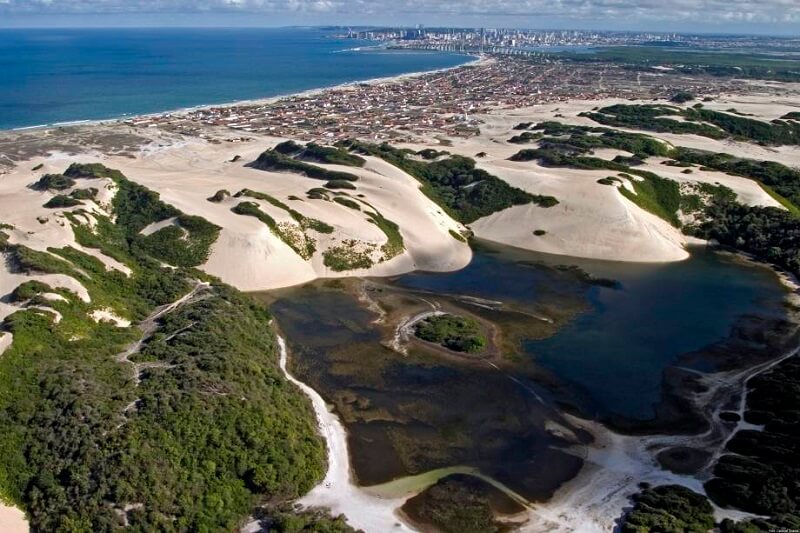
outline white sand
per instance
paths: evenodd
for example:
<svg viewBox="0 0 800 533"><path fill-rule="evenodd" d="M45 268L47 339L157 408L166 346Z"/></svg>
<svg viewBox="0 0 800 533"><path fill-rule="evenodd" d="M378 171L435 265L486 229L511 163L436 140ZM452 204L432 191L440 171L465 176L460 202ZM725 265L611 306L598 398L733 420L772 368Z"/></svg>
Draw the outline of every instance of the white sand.
<svg viewBox="0 0 800 533"><path fill-rule="evenodd" d="M330 509L333 515L344 514L352 527L371 533L379 533L391 531L413 531L401 521L395 510L404 504L405 498L381 497L370 494L356 485L353 480L347 447L346 430L336 415L331 412L321 396L312 388L293 377L286 369L287 357L287 350L284 339L277 337L280 351L280 366L288 380L295 384L309 397L317 417L320 431L326 442L328 453L328 470L323 481L297 502L306 507L325 507Z"/></svg>
<svg viewBox="0 0 800 533"><path fill-rule="evenodd" d="M120 317L113 313L113 310L107 308L103 309L98 309L91 312L90 317L96 322L105 321L114 323L118 327L125 328L130 327L131 321Z"/></svg>
<svg viewBox="0 0 800 533"><path fill-rule="evenodd" d="M9 332L0 332L0 355L2 355L11 345L13 341L13 334Z"/></svg>
<svg viewBox="0 0 800 533"><path fill-rule="evenodd" d="M150 224L141 230L140 234L147 236L151 235L164 228L172 226L177 225L177 217L172 217L161 221Z"/></svg>
<svg viewBox="0 0 800 533"><path fill-rule="evenodd" d="M54 288L63 288L71 291L84 302L91 302L87 289L76 280L69 276L58 274L47 274L31 275L12 273L8 270L4 257L0 253L0 298L4 299L13 292L16 287L27 281L36 280L45 283ZM0 320L4 319L8 315L20 309L20 307L16 305L0 301Z"/></svg>
<svg viewBox="0 0 800 533"><path fill-rule="evenodd" d="M614 99L559 102L526 109L498 110L479 116L481 133L478 137L453 140L453 146L441 149L470 157L484 151L488 156L476 159L478 166L516 186L532 193L555 196L560 202L557 206L545 209L530 205L513 207L475 222L470 226L478 237L522 248L554 254L598 259L637 262L657 262L681 260L688 257L685 247L691 240L664 220L643 210L620 195L615 187L596 183L598 179L617 173L605 170L589 171L561 168L544 168L533 162L512 162L507 159L523 148L536 146L511 144L506 141L521 132L512 129L520 122L539 122L549 120L578 125L603 126L576 114L598 107L629 102ZM739 200L748 205L780 207L755 181L714 171L700 171L696 166L691 174L681 174L682 168L660 165L663 158L651 158L641 168L682 183L721 183L736 192ZM727 152L739 156L780 162L792 166L800 166L800 151L793 147L761 147L753 144L714 140L692 135L677 135L642 132L671 144L718 152ZM779 98L755 96L747 98L747 105L739 98L720 98L714 102L714 108L725 109L732 107L759 115L751 118L771 119L797 109L792 103ZM624 153L619 150L600 149L594 155L607 160ZM407 145L416 150L426 148L424 144ZM546 235L534 236L534 230L545 230Z"/></svg>
<svg viewBox="0 0 800 533"><path fill-rule="evenodd" d="M160 193L162 198L188 214L199 215L223 228L204 270L243 290L263 290L300 284L321 277L339 277L359 275L396 275L414 270L449 271L464 267L471 260L471 249L451 236L449 230L459 231L463 228L420 192L418 182L403 172L379 160L371 159L364 169L327 165L332 169L359 174L358 191L348 191L353 198L359 194L385 217L399 225L406 249L403 254L364 270L336 272L324 266L323 251L350 239L380 248L387 238L364 214L333 202L306 199L305 194L309 189L322 186L324 182L292 174L265 172L244 167L245 162L254 160L261 151L278 143L277 139L263 139L258 141L212 145L200 140L190 140L176 147L144 152L138 159L110 158L103 163L121 170L130 178ZM207 202L207 198L223 188L234 194L244 188L269 194L308 217L319 219L335 227L335 233L331 236L308 232L317 242L317 251L310 261L304 260L256 218L233 214L230 209L241 201L255 202L279 223L294 223L287 213L265 201L248 198L230 198L220 203ZM146 229L154 232L170 222L164 221ZM241 162L228 162L236 155L242 156ZM304 200L288 200L291 195ZM89 162L96 158L77 158Z"/></svg>
<svg viewBox="0 0 800 533"><path fill-rule="evenodd" d="M5 533L26 533L30 530L24 513L16 507L6 505L0 502L0 532Z"/></svg>
<svg viewBox="0 0 800 533"><path fill-rule="evenodd" d="M59 154L49 158L36 158L18 165L0 178L0 223L13 225L14 230L2 230L10 236L10 243L21 244L38 251L46 252L48 247L59 248L70 246L92 255L104 263L107 269L116 269L130 276L130 269L114 259L95 250L83 247L76 243L71 225L62 213L82 209L103 214L103 209L93 201L85 201L85 205L64 209L49 209L42 206L55 194L48 192L29 190L28 186L48 171L61 172L74 160L70 156ZM99 190L98 197L104 197L102 201L98 198L98 203L110 202L110 195L113 191L111 179L93 179L91 180L79 180L75 188L95 187ZM43 168L35 172L30 169L41 163L47 165ZM82 217L89 220L91 215Z"/></svg>
<svg viewBox="0 0 800 533"><path fill-rule="evenodd" d="M641 209L623 197L614 187L595 183L602 177L608 176L608 172L565 169L546 169L531 163L498 162L498 164L482 163L482 167L512 184L530 192L555 196L559 201L558 205L548 208L538 207L532 204L513 207L481 219L471 225L478 237L523 248L555 254L599 259L638 262L656 262L681 260L689 257L685 249L686 237L665 221ZM548 232L541 236L534 235L535 229Z"/></svg>

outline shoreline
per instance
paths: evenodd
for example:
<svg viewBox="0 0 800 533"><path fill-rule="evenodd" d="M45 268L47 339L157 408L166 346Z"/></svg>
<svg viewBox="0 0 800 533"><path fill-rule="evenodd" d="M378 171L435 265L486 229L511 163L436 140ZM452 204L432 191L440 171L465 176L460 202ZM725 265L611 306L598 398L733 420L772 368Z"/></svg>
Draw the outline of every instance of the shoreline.
<svg viewBox="0 0 800 533"><path fill-rule="evenodd" d="M229 108L239 106L250 106L269 105L285 99L299 97L308 97L331 91L347 89L362 84L383 84L400 82L426 75L441 73L460 68L478 66L493 61L487 57L470 53L455 53L451 53L468 59L463 63L453 66L380 77L349 81L321 87L317 87L289 93L284 93L272 96L252 98L215 103L206 103L139 114L123 113L114 117L95 119L77 119L52 123L17 127L13 128L0 128L0 134L15 134L76 126L95 126L122 123L129 120L145 119L167 115L180 115L215 108ZM422 53L443 53L435 51L418 51Z"/></svg>
<svg viewBox="0 0 800 533"><path fill-rule="evenodd" d="M708 374L709 379L714 378L710 392L688 398L709 423L708 428L692 433L662 431L642 434L621 431L601 422L574 415L566 414L579 427L592 434L595 440L585 448L584 465L574 477L563 483L549 500L542 502L527 502L526 521L520 531L599 531L605 531L614 526L623 514L631 496L639 490L638 484L643 481L653 484L678 484L704 495L703 476L713 468L713 461L724 449L725 444L740 426L725 426L717 420L716 414L753 378L798 353L796 347L773 358L735 369ZM513 491L473 468L453 466L402 477L375 486L359 486L354 479L349 465L349 489L370 499L375 498L374 507L366 500L361 505L369 505L370 514L375 512L386 513L387 507L396 506L393 515L404 521L404 526L412 528L419 527L401 511L406 501L447 475L457 473L472 475L490 483L513 497ZM676 473L658 464L657 459L659 451L684 446L697 446L709 452L711 459L696 473ZM350 515L349 494L331 494L332 487L325 484L331 474L329 473L321 484L297 501L303 505L330 507L335 514L341 513L359 520L366 507L360 507L355 515ZM771 265L750 260L749 267L768 268L788 287L784 299L796 298L800 287ZM346 429L337 419L342 434L334 437L343 439L344 447L328 445L329 453L339 452L338 460L350 465L351 461ZM742 519L752 515L733 509L724 509L712 503L717 520L725 518ZM324 415L339 418L327 405ZM325 431L326 438L332 437L331 432Z"/></svg>
<svg viewBox="0 0 800 533"><path fill-rule="evenodd" d="M351 465L349 448L347 444L347 432L338 415L332 411L319 393L311 387L293 376L287 368L289 351L285 341L278 331L276 338L279 351L279 366L286 379L299 388L308 397L314 411L321 437L325 442L327 461L327 471L321 482L296 501L300 505L307 508L324 507L330 510L332 515L343 514L351 526L366 531L416 531L401 521L398 511L404 502L402 498L381 496L372 494L355 483Z"/></svg>

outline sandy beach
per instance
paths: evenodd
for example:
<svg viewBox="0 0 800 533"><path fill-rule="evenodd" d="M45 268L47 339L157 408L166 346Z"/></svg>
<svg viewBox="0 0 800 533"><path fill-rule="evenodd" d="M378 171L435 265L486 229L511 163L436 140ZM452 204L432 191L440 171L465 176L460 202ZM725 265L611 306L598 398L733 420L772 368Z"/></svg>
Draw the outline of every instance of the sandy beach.
<svg viewBox="0 0 800 533"><path fill-rule="evenodd" d="M288 352L284 338L278 337L281 369L288 380L300 388L309 398L316 414L320 432L326 440L328 463L328 470L323 480L307 494L297 501L305 507L325 507L330 509L333 515L344 514L351 526L368 532L405 531L414 530L402 522L397 511L405 501L405 497L389 497L372 494L354 483L347 446L347 437L346 430L336 414L331 411L321 396L312 388L292 376L287 369Z"/></svg>

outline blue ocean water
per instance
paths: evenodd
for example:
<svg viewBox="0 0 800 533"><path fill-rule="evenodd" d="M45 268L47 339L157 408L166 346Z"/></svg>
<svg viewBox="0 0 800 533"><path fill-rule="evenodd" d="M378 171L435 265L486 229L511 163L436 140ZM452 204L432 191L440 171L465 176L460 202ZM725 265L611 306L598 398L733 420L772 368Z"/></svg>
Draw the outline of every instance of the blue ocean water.
<svg viewBox="0 0 800 533"><path fill-rule="evenodd" d="M348 82L455 66L471 59L463 55L444 53L393 51L371 47L369 42L333 38L331 33L318 29L226 29L62 29L0 30L0 130L70 121L107 118L171 110L191 106L281 95Z"/></svg>

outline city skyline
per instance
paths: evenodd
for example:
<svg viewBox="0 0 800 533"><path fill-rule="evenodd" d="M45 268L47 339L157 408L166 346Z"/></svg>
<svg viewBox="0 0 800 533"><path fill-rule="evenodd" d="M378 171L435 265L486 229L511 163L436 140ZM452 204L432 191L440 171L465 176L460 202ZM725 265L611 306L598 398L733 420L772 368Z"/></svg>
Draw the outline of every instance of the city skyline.
<svg viewBox="0 0 800 533"><path fill-rule="evenodd" d="M789 0L769 0L762 2L747 0L724 2L719 0L681 1L668 5L650 0L563 0L554 3L541 0L525 0L518 2L503 0L428 3L415 0L365 2L361 0L235 0L169 1L137 0L132 2L85 0L67 2L63 0L0 0L0 28L27 27L144 27L207 26L234 27L263 26L271 27L340 25L345 26L413 26L418 24L452 27L488 27L549 30L599 30L786 35L800 35L800 5Z"/></svg>

